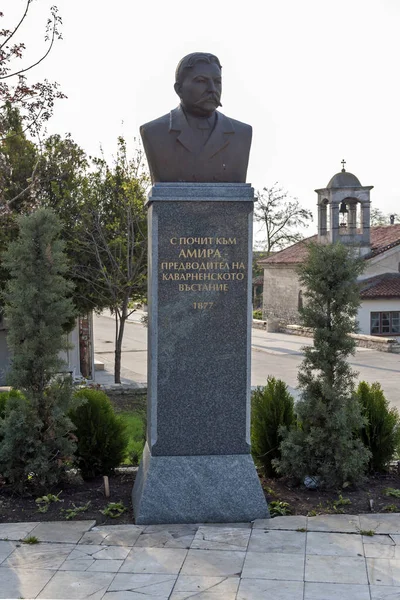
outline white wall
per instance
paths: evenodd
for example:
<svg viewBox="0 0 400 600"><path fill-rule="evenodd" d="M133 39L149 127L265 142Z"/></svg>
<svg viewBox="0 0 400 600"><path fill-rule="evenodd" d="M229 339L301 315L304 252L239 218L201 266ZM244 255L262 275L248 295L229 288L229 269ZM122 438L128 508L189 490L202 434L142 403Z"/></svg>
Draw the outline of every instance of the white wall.
<svg viewBox="0 0 400 600"><path fill-rule="evenodd" d="M66 352L61 352L59 357L67 363L66 371L72 371L74 377L80 377L80 363L79 340L79 324L77 319L74 330L68 335L68 342L74 347ZM10 353L7 345L6 336L7 330L0 327L0 385L6 385L6 371L8 370L10 361Z"/></svg>
<svg viewBox="0 0 400 600"><path fill-rule="evenodd" d="M80 370L80 363L79 340L79 320L77 319L74 329L68 335L68 344L73 347L66 352L60 353L60 358L65 361L67 365L66 368L67 371L72 371L73 377L78 377L81 375Z"/></svg>
<svg viewBox="0 0 400 600"><path fill-rule="evenodd" d="M400 298L396 299L374 299L364 300L358 311L359 333L370 335L370 313L373 312L396 311L400 311ZM400 336L394 338L400 340Z"/></svg>
<svg viewBox="0 0 400 600"><path fill-rule="evenodd" d="M366 269L359 279L362 280L379 274L399 272L400 256L400 247L398 246L389 250L384 253L366 261Z"/></svg>

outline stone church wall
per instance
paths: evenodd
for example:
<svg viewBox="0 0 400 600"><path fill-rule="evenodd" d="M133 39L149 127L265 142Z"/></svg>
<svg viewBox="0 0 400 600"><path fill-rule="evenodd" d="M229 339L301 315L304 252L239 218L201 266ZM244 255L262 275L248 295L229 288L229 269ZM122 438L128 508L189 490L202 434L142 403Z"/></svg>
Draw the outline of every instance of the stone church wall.
<svg viewBox="0 0 400 600"><path fill-rule="evenodd" d="M299 316L298 312L299 304L302 300L301 286L295 268L279 265L279 267L268 266L264 271L263 315L263 319L278 319L286 323L295 324L299 322Z"/></svg>

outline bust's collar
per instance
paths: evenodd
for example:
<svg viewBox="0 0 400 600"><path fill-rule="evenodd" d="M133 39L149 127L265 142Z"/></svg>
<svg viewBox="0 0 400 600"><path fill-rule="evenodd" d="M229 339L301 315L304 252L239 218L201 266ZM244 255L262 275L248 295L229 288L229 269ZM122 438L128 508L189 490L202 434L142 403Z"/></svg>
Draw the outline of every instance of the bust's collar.
<svg viewBox="0 0 400 600"><path fill-rule="evenodd" d="M189 127L186 116L180 104L176 109L173 109L170 113L170 131L183 131ZM218 111L216 111L216 118L215 129L219 129L222 133L235 133L234 127L230 119Z"/></svg>

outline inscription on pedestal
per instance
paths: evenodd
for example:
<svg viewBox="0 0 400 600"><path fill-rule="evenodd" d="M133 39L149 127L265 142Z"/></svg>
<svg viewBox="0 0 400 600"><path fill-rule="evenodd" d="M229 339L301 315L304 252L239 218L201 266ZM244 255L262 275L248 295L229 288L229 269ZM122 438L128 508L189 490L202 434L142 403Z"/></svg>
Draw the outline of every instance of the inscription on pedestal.
<svg viewBox="0 0 400 600"><path fill-rule="evenodd" d="M179 292L196 293L196 299L190 304L193 309L202 310L211 309L215 306L215 302L199 300L202 292L227 292L232 291L232 283L245 280L246 273L246 266L245 259L239 262L235 261L230 262L231 254L228 247L238 245L237 237L174 237L170 239L170 244L175 247L176 255L176 260L172 262L166 261L161 261L161 282L170 281L177 283Z"/></svg>
<svg viewBox="0 0 400 600"><path fill-rule="evenodd" d="M248 356L247 341L249 280L248 269L250 217L253 205L248 202L229 204L224 202L174 203L152 205L158 224L157 255L158 365L157 388L157 438L151 450L154 455L244 454L250 452L246 436L247 418Z"/></svg>

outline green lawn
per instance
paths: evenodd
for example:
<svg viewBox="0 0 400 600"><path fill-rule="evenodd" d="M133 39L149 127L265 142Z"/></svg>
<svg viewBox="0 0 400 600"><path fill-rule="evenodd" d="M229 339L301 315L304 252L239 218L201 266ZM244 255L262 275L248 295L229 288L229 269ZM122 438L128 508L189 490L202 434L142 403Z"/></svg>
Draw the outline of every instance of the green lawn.
<svg viewBox="0 0 400 600"><path fill-rule="evenodd" d="M145 435L145 414L142 412L120 412L118 415L126 425L129 438L129 441L127 453L127 457L124 462L124 464L128 464L137 465L139 462L143 451Z"/></svg>

